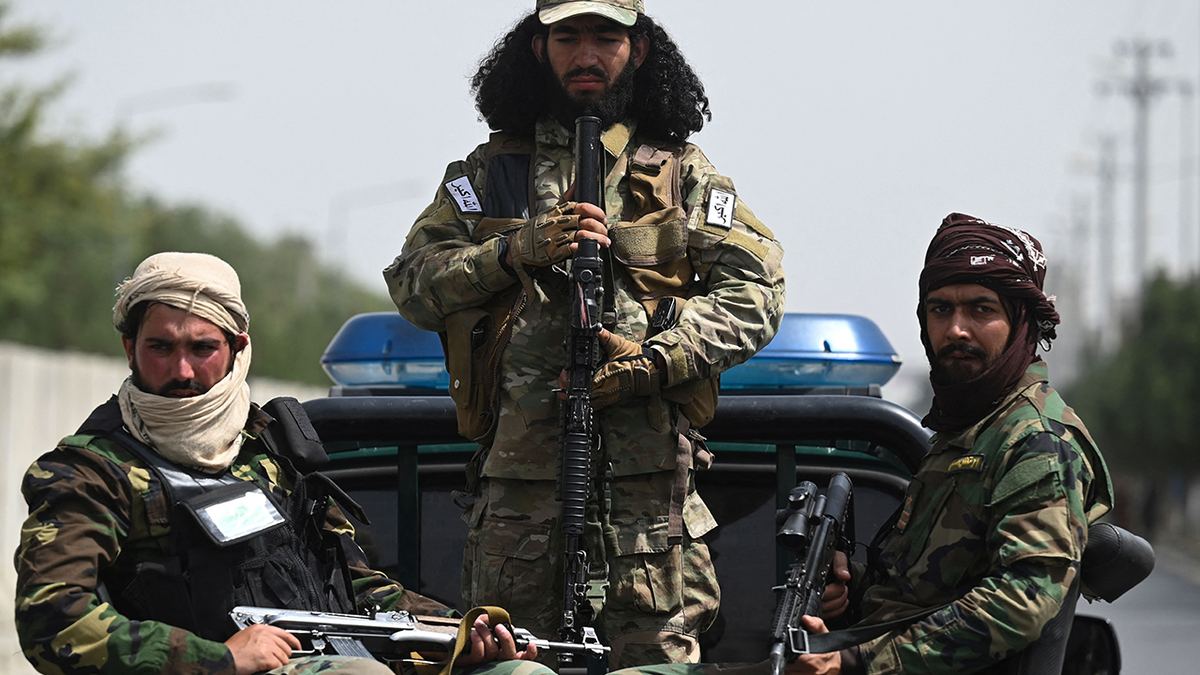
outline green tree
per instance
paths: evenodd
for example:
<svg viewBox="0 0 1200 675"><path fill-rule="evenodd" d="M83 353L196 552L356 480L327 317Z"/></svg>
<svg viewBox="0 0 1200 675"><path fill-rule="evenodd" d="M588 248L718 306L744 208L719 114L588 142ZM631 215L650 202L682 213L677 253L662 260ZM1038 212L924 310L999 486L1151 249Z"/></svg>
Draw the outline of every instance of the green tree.
<svg viewBox="0 0 1200 675"><path fill-rule="evenodd" d="M229 262L238 272L242 283L244 299L251 313L251 335L255 343L253 373L260 375L324 384L330 383L319 365L319 357L342 323L354 314L372 311L394 311L394 306L382 294L369 291L318 263L310 240L294 236L284 237L269 244L262 243L247 234L236 221L199 207L169 208L146 199L137 210L141 220L137 248L146 253L177 250L211 253Z"/></svg>
<svg viewBox="0 0 1200 675"><path fill-rule="evenodd" d="M111 247L118 225L121 196L118 170L131 145L119 132L100 142L93 143L41 138L40 127L45 110L63 88L63 81L36 90L12 85L0 87L0 315L4 316L0 337L55 348L94 349L99 337L111 342L111 331L98 333L94 324L75 320L111 298ZM44 33L33 26L7 27L9 8L0 3L0 60L36 55L44 43ZM100 271L104 284L93 283Z"/></svg>
<svg viewBox="0 0 1200 675"><path fill-rule="evenodd" d="M138 261L155 252L174 250L212 253L228 261L241 275L244 296L252 315L251 334L255 342L253 374L327 385L318 357L341 324L354 313L392 309L384 296L349 281L317 262L310 242L295 236L264 243L248 235L237 222L200 206L171 206L147 196L137 196L122 175L123 164L138 143L119 129L99 141L56 137L44 128L43 116L66 84L62 81L38 89L0 82L0 317L0 338L48 348L122 354L111 320L115 284L131 273ZM0 1L0 77L12 59L37 55L46 42L44 28L11 25L9 5Z"/></svg>
<svg viewBox="0 0 1200 675"><path fill-rule="evenodd" d="M1200 278L1175 283L1160 275L1145 286L1142 303L1133 321L1125 328L1123 341L1117 351L1108 357L1088 360L1096 364L1064 394L1087 423L1111 465L1146 475L1164 475L1177 472L1192 473L1200 470L1200 439L1195 430L1195 421L1200 418Z"/></svg>

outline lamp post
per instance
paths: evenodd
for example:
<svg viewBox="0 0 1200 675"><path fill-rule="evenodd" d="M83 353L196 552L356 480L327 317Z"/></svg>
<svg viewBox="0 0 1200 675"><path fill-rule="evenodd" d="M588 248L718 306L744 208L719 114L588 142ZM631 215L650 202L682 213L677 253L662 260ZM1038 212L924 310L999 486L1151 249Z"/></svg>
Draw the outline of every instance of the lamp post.
<svg viewBox="0 0 1200 675"><path fill-rule="evenodd" d="M339 261L344 264L348 256L349 226L350 214L354 211L406 200L420 196L427 187L423 181L416 179L407 179L348 190L334 195L329 201L328 222L326 236L327 258L335 270L340 269Z"/></svg>
<svg viewBox="0 0 1200 675"><path fill-rule="evenodd" d="M119 123L123 123L136 114L203 103L225 102L233 99L236 95L236 86L228 82L209 82L165 88L143 92L121 99L116 106L116 116Z"/></svg>

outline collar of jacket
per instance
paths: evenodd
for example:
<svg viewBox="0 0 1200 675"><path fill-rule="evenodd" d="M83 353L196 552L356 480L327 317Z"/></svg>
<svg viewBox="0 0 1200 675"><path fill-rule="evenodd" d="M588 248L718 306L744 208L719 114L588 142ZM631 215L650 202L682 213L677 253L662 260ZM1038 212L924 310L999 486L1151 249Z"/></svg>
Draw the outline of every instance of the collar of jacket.
<svg viewBox="0 0 1200 675"><path fill-rule="evenodd" d="M1039 360L1030 364L1016 385L994 408L992 412L987 415L979 422L965 430L953 435L943 432L936 433L933 439L935 453L951 448L969 452L979 434L994 423L998 414L1009 408L1018 397L1033 388L1048 383L1048 368L1045 361Z"/></svg>
<svg viewBox="0 0 1200 675"><path fill-rule="evenodd" d="M539 120L535 128L535 141L541 145L565 147L571 147L574 142L574 130L568 129L552 115L543 115ZM627 149L635 134L637 123L633 120L626 121L612 125L601 134L601 143L613 157L618 157Z"/></svg>

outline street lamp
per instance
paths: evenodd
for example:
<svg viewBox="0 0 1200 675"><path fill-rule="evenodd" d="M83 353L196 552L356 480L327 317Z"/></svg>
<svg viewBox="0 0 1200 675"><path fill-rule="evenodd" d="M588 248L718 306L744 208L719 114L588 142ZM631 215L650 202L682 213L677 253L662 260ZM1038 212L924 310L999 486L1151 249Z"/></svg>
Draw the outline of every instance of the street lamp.
<svg viewBox="0 0 1200 675"><path fill-rule="evenodd" d="M116 122L119 127L126 126L130 118L135 114L143 113L204 103L225 102L233 99L236 95L236 87L230 82L211 82L165 88L143 92L119 100L115 108ZM115 286L121 283L132 264L132 244L129 232L122 230L113 234L112 267L112 276Z"/></svg>
<svg viewBox="0 0 1200 675"><path fill-rule="evenodd" d="M228 82L208 82L160 89L139 93L120 100L115 108L118 121L128 120L133 114L142 113L203 103L222 102L232 100L236 95L236 86Z"/></svg>
<svg viewBox="0 0 1200 675"><path fill-rule="evenodd" d="M328 223L326 236L327 258L333 264L336 271L341 267L335 263L340 259L345 263L344 259L348 252L348 234L350 213L357 210L413 199L422 195L427 186L424 181L417 179L409 179L348 190L335 195L329 202Z"/></svg>

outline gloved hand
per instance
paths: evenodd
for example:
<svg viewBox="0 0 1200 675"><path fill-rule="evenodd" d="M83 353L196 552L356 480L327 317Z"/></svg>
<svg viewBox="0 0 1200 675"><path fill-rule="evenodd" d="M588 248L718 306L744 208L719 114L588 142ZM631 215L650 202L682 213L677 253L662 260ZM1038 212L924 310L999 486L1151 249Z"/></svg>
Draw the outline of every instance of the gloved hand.
<svg viewBox="0 0 1200 675"><path fill-rule="evenodd" d="M528 267L545 267L566 259L571 256L570 246L579 228L580 217L573 214L576 202L565 202L531 220L526 221L518 230L508 236L508 246L512 259Z"/></svg>
<svg viewBox="0 0 1200 675"><path fill-rule="evenodd" d="M608 342L604 344L607 354L607 361L603 363L593 377L591 393L591 403L594 411L635 397L653 396L659 393L661 375L657 367L651 351L640 344L610 333Z"/></svg>

